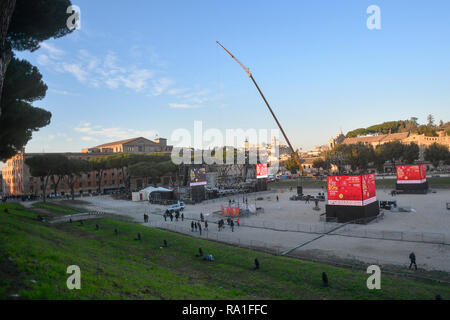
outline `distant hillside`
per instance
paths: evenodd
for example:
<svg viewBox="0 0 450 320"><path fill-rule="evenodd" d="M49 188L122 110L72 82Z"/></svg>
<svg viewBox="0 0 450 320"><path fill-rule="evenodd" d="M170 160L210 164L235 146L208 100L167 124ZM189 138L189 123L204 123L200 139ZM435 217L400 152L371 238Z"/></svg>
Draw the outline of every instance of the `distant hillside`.
<svg viewBox="0 0 450 320"><path fill-rule="evenodd" d="M438 136L437 131L445 131L450 136L450 122L443 123L442 119L438 125L434 125L434 118L430 115L428 118L428 123L422 125L417 122L417 118L412 118L409 120L405 120L391 121L378 124L365 128L359 128L348 132L346 136L348 138L377 134L388 134L389 132L394 133L409 132L419 134L424 134L427 136Z"/></svg>

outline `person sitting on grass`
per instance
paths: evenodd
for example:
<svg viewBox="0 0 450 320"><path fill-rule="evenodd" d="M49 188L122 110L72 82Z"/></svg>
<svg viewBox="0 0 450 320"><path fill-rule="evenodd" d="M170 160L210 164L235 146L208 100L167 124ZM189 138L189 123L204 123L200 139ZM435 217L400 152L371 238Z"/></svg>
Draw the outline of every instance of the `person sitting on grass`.
<svg viewBox="0 0 450 320"><path fill-rule="evenodd" d="M199 254L196 254L195 257L203 257L204 253L203 255L203 251L202 248L199 248Z"/></svg>
<svg viewBox="0 0 450 320"><path fill-rule="evenodd" d="M203 260L211 261L215 261L215 260L212 254L207 254L203 256Z"/></svg>
<svg viewBox="0 0 450 320"><path fill-rule="evenodd" d="M118 231L115 227L114 231L116 236L118 235Z"/></svg>
<svg viewBox="0 0 450 320"><path fill-rule="evenodd" d="M322 285L323 287L327 287L329 286L327 274L324 271L322 274Z"/></svg>
<svg viewBox="0 0 450 320"><path fill-rule="evenodd" d="M139 232L137 235L137 238L133 239L136 241L141 241L141 235Z"/></svg>
<svg viewBox="0 0 450 320"><path fill-rule="evenodd" d="M167 248L168 246L168 244L166 240L163 241L164 243L163 247Z"/></svg>

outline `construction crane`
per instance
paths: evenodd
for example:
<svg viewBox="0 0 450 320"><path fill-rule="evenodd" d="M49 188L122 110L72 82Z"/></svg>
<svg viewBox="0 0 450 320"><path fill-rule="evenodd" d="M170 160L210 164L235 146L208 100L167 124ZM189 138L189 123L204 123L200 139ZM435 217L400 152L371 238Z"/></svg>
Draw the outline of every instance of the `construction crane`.
<svg viewBox="0 0 450 320"><path fill-rule="evenodd" d="M270 112L275 120L287 143L296 162L302 175L306 175L305 171L304 170L299 157L297 153L292 146L286 134L277 118L272 109L261 90L256 82L253 77L249 69L244 66L234 55L230 52L218 41L216 41L218 45L224 49L237 63L241 66L248 76L253 82L268 108Z"/></svg>

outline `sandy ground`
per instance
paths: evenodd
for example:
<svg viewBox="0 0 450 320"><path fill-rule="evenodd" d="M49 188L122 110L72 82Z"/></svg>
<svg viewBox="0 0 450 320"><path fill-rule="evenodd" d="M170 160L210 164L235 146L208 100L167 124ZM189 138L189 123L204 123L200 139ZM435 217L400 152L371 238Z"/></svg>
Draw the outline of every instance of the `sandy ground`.
<svg viewBox="0 0 450 320"><path fill-rule="evenodd" d="M419 268L430 270L441 270L450 272L450 210L446 210L446 203L450 201L450 190L441 190L425 195L400 195L393 197L381 188L377 193L377 200L396 200L399 207L412 208L417 212L385 212L384 218L367 225L349 225L295 250L306 252L320 252L332 257L349 258L381 264L392 264L404 266L409 263L408 257L410 252L415 251ZM265 193L248 195L248 203L264 208L264 213L241 218L241 226L232 232L229 227L219 233L215 223L221 218L216 212L224 205L228 204L228 198L218 199L195 205L188 205L184 211L185 221L164 221L162 214L166 207L142 202L133 202L113 199L107 196L84 198L82 200L89 202L88 210L108 212L127 216L135 221L143 224L143 214L148 212L150 221L147 225L160 227L197 236L201 235L190 230L191 219L200 220L200 212L204 214L210 225L208 232L203 231L201 237L214 239L225 242L247 244L255 246L276 248L281 252L294 248L313 239L339 225L332 223L324 223L319 220L320 214L325 212L325 202L319 202L320 211L313 210L314 203L307 204L303 201L292 201L288 198L295 193L285 188ZM315 195L323 190L305 189L303 193ZM233 200L242 202L242 196L236 196ZM263 196L263 201L255 199ZM277 194L280 199L276 201Z"/></svg>

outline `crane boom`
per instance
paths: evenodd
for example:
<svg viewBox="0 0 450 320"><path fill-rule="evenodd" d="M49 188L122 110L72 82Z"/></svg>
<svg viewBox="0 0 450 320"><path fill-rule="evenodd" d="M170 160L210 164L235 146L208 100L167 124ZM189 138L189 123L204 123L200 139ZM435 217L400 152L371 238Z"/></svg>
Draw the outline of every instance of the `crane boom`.
<svg viewBox="0 0 450 320"><path fill-rule="evenodd" d="M244 70L256 87L273 117L276 122L286 141L296 162L299 167L300 172L301 171L302 175L305 175L305 172L301 164L300 159L298 155L295 151L290 142L286 134L277 118L267 100L250 72L250 70L244 66L241 62L218 41L216 41L218 45L222 47Z"/></svg>

